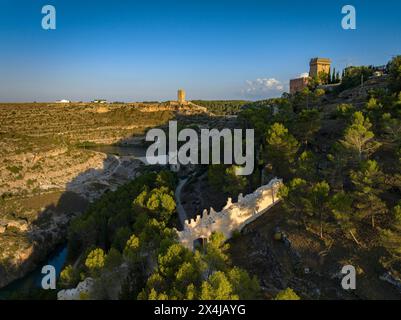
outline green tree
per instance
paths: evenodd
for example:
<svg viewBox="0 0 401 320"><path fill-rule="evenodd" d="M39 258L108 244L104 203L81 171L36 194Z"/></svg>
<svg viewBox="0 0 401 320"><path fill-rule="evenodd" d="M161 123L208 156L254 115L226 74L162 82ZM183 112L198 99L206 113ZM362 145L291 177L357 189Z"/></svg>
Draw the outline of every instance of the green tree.
<svg viewBox="0 0 401 320"><path fill-rule="evenodd" d="M128 261L135 262L138 260L140 249L140 241L138 237L134 234L133 233L127 241L123 252L124 256Z"/></svg>
<svg viewBox="0 0 401 320"><path fill-rule="evenodd" d="M109 271L112 271L117 268L121 265L123 261L121 253L116 249L115 248L111 248L105 258L104 264L104 268Z"/></svg>
<svg viewBox="0 0 401 320"><path fill-rule="evenodd" d="M342 145L349 153L349 154L359 162L367 158L379 148L380 144L374 140L374 133L370 130L372 126L368 118L365 118L361 112L355 112L353 116L352 123L345 131L344 139L339 141Z"/></svg>
<svg viewBox="0 0 401 320"><path fill-rule="evenodd" d="M328 209L329 201L329 197L330 187L328 183L323 181L313 185L308 194L308 199L305 210L310 214L311 218L312 217L318 221L319 227L319 232L320 238L323 238L323 232L325 219L327 218Z"/></svg>
<svg viewBox="0 0 401 320"><path fill-rule="evenodd" d="M382 116L382 120L385 133L386 133L391 140L399 146L401 146L401 120L396 118L393 118L390 113L384 113Z"/></svg>
<svg viewBox="0 0 401 320"><path fill-rule="evenodd" d="M304 224L303 214L305 211L307 190L307 182L300 178L295 178L289 182L288 185L282 185L279 191L279 196L283 201L284 207L286 211L293 214L299 222L303 222Z"/></svg>
<svg viewBox="0 0 401 320"><path fill-rule="evenodd" d="M298 141L289 133L287 128L283 125L279 123L274 123L268 130L266 139L267 145L267 154L268 160L272 163L274 171L276 171L279 176L283 177L287 177L291 170L291 166L295 161L295 156L299 148Z"/></svg>
<svg viewBox="0 0 401 320"><path fill-rule="evenodd" d="M118 229L115 235L112 243L112 247L116 248L117 250L122 251L124 248L127 241L132 233L131 229L128 227L123 227Z"/></svg>
<svg viewBox="0 0 401 320"><path fill-rule="evenodd" d="M237 166L231 166L227 168L226 167L224 179L225 182L223 186L223 191L228 194L235 196L239 194L239 193L243 193L246 189L248 182L245 176L237 175L236 172Z"/></svg>
<svg viewBox="0 0 401 320"><path fill-rule="evenodd" d="M217 270L225 270L230 260L229 256L227 252L229 248L229 244L225 242L226 240L224 234L219 232L215 232L211 234L206 245L204 258L207 264L207 274L211 274Z"/></svg>
<svg viewBox="0 0 401 320"><path fill-rule="evenodd" d="M401 91L401 55L398 55L392 59L388 65L389 79L388 84L389 82L389 87L393 92L397 93Z"/></svg>
<svg viewBox="0 0 401 320"><path fill-rule="evenodd" d="M342 118L349 119L352 115L353 114L355 109L353 105L351 104L341 103L343 104L339 104L336 109L337 116Z"/></svg>
<svg viewBox="0 0 401 320"><path fill-rule="evenodd" d="M356 209L356 214L359 219L362 220L366 218L370 218L372 227L375 228L375 216L386 213L387 209L385 203L381 200L379 196L383 191L384 177L376 161L369 160L362 163L358 171L352 171L350 175L351 180L355 188L354 194L354 205Z"/></svg>
<svg viewBox="0 0 401 320"><path fill-rule="evenodd" d="M89 253L85 261L85 265L89 270L91 272L96 274L99 271L104 267L105 261L106 256L102 248L96 248Z"/></svg>
<svg viewBox="0 0 401 320"><path fill-rule="evenodd" d="M344 178L347 172L346 168L348 156L348 154L340 143L335 143L332 147L330 152L327 156L327 160L329 161L328 166L324 171L326 177L329 183L333 190L343 190Z"/></svg>
<svg viewBox="0 0 401 320"><path fill-rule="evenodd" d="M330 205L331 211L339 227L341 228L345 235L349 236L359 245L361 245L356 236L356 232L357 228L356 224L357 220L355 217L354 210L352 206L353 200L351 195L343 191L340 191L333 196L330 201Z"/></svg>
<svg viewBox="0 0 401 320"><path fill-rule="evenodd" d="M390 255L390 260L385 263L386 265L391 266L395 262L401 261L401 200L398 205L396 205L392 211L392 219L390 227L385 229L382 229L380 233L381 242L384 247Z"/></svg>
<svg viewBox="0 0 401 320"><path fill-rule="evenodd" d="M366 109L370 111L377 111L382 109L383 107L383 106L375 97L371 97L367 103L366 105Z"/></svg>
<svg viewBox="0 0 401 320"><path fill-rule="evenodd" d="M239 295L235 294L232 286L229 280L223 272L217 271L210 276L208 280L202 283L201 291L200 300L239 300Z"/></svg>
<svg viewBox="0 0 401 320"><path fill-rule="evenodd" d="M308 181L313 181L315 180L317 175L316 164L316 158L312 152L310 151L304 151L299 157L297 161L296 175Z"/></svg>
<svg viewBox="0 0 401 320"><path fill-rule="evenodd" d="M213 233L210 238L204 250L192 252L178 243L174 243L159 253L157 268L147 280L145 287L138 296L138 299L157 299L160 297L166 297L170 299L249 299L258 298L260 294L260 289L258 281L255 276L251 278L247 272L238 268L230 268L231 260L227 253L229 246L225 242L224 234L219 233Z"/></svg>
<svg viewBox="0 0 401 320"><path fill-rule="evenodd" d="M172 214L175 210L176 206L172 191L171 191L166 187L153 188L149 193L147 188L138 195L134 201L134 205L144 208L148 210L154 214L160 221L167 222L171 219Z"/></svg>
<svg viewBox="0 0 401 320"><path fill-rule="evenodd" d="M301 298L297 295L293 289L289 288L287 288L287 289L280 291L276 296L274 300L301 300Z"/></svg>
<svg viewBox="0 0 401 320"><path fill-rule="evenodd" d="M74 269L72 265L68 265L61 271L60 276L60 282L61 286L66 288L71 287L73 287L77 285L79 281L79 273L78 271Z"/></svg>
<svg viewBox="0 0 401 320"><path fill-rule="evenodd" d="M228 273L227 272L229 280L234 292L238 295L241 300L254 300L260 298L261 290L258 279L254 276L251 278L247 272L237 267L233 267Z"/></svg>
<svg viewBox="0 0 401 320"><path fill-rule="evenodd" d="M295 128L294 132L297 132L296 137L303 143L307 146L309 141L312 139L316 132L320 129L321 125L320 114L318 110L314 109L305 109L300 112L297 118L295 124Z"/></svg>
<svg viewBox="0 0 401 320"><path fill-rule="evenodd" d="M159 172L156 179L156 185L159 187L166 187L171 190L174 190L176 186L177 179L175 175L170 171L166 170L162 170L164 171Z"/></svg>
<svg viewBox="0 0 401 320"><path fill-rule="evenodd" d="M342 78L341 84L338 89L338 91L342 91L348 89L359 86L360 85L362 80L366 81L372 75L374 71L371 67L362 66L360 67L349 67L344 70L344 74Z"/></svg>

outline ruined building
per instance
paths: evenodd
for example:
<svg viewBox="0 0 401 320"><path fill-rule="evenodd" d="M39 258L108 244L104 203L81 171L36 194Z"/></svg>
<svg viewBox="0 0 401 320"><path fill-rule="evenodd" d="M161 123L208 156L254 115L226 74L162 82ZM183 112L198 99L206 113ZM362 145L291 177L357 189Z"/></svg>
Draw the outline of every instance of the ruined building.
<svg viewBox="0 0 401 320"><path fill-rule="evenodd" d="M318 77L320 73L324 72L325 74L329 74L331 65L331 60L326 58L312 58L310 62L310 67L309 76L312 78Z"/></svg>
<svg viewBox="0 0 401 320"><path fill-rule="evenodd" d="M238 197L238 202L233 203L230 197L225 207L220 212L216 212L212 207L209 212L205 209L202 215L197 215L195 219L186 220L183 231L178 232L179 241L184 246L191 250L205 243L209 238L213 232L219 232L223 233L226 239L230 239L235 231L240 231L248 224L258 218L280 201L279 194L279 190L282 185L282 179L274 178L266 185L260 187L252 193L245 196L241 194Z"/></svg>
<svg viewBox="0 0 401 320"><path fill-rule="evenodd" d="M177 99L180 104L184 104L186 102L185 97L185 91L183 89L179 89L177 93L177 98L179 99Z"/></svg>
<svg viewBox="0 0 401 320"><path fill-rule="evenodd" d="M290 82L290 93L293 94L302 90L308 86L309 80L310 78L314 78L319 77L319 74L324 73L329 74L331 66L331 60L327 58L312 58L310 61L309 77L302 77L295 79L291 79Z"/></svg>

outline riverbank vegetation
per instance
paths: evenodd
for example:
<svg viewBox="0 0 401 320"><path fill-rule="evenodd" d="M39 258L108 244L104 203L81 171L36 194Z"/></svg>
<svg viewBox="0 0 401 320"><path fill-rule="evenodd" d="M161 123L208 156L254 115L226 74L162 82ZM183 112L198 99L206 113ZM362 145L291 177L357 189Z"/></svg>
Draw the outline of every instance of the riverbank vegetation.
<svg viewBox="0 0 401 320"><path fill-rule="evenodd" d="M146 173L115 191L107 193L89 207L86 213L72 222L69 231L68 242L69 262L78 261L76 265L67 265L61 274L60 283L64 288L73 287L89 276L95 279L95 288L90 298L103 299L238 299L258 298L260 294L259 281L243 270L233 266L227 253L228 247L222 234L215 234L204 248L192 252L178 243L176 230L177 224L173 192L177 182L175 175L168 171Z"/></svg>

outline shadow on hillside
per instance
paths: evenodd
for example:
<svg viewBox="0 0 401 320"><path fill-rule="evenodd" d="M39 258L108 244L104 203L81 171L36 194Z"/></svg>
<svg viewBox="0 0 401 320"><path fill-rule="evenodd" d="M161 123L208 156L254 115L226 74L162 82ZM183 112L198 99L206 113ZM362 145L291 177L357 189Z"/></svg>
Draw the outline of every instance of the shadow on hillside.
<svg viewBox="0 0 401 320"><path fill-rule="evenodd" d="M72 218L85 212L88 207L89 203L99 198L104 193L115 190L120 186L134 179L142 172L155 169L160 169L160 166L145 166L137 157L144 157L146 153L146 144L143 136L133 136L123 138L113 145L101 146L87 146L81 147L88 152L100 152L105 156L96 168L90 168L79 174L65 185L65 191L54 201L46 205L38 212L37 217L31 224L28 230L7 230L2 234L0 233L1 240L8 238L9 247L17 247L14 262L10 256L6 265L0 265L0 289L15 280L23 277L31 271L45 264L56 248L66 242L68 226ZM233 122L232 118L225 121L223 116L210 118L206 115L176 115L172 120L177 120L180 128L196 123L198 128L207 127L219 127ZM22 241L29 242L29 247L22 251L17 245ZM168 128L168 120L158 127L164 129Z"/></svg>
<svg viewBox="0 0 401 320"><path fill-rule="evenodd" d="M0 263L0 288L6 289L12 287L15 280L23 278L32 271L45 264L59 245L65 244L69 223L73 217L83 214L91 202L101 197L104 193L115 190L120 186L132 180L144 170L152 170L153 167L145 169L143 163L137 158L146 156L146 146L140 143L144 140L141 136L124 137L113 145L103 146L86 146L81 148L87 152L101 153L104 157L95 168L90 168L80 173L65 184L64 190L57 198L44 204L36 215L36 219L30 222L23 218L17 218L23 227L16 227L10 220L3 226L0 220L0 227L4 228L0 233L0 241L3 251L6 247L12 253ZM48 190L28 197L33 202L35 197L52 192ZM10 216L18 216L11 212Z"/></svg>

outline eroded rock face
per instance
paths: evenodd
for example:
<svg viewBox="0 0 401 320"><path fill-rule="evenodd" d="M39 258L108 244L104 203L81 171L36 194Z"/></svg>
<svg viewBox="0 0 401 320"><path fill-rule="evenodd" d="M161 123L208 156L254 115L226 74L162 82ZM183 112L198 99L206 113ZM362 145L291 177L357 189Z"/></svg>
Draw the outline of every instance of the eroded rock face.
<svg viewBox="0 0 401 320"><path fill-rule="evenodd" d="M38 264L45 260L55 247L63 242L67 234L67 227L69 220L77 213L71 214L61 214L53 213L50 217L45 226L29 225L26 231L22 231L18 233L14 231L6 231L0 235L0 239L2 246L0 254L0 288L3 287L33 271ZM12 224L14 228L15 223L12 223Z"/></svg>
<svg viewBox="0 0 401 320"><path fill-rule="evenodd" d="M29 219L23 219L12 214L0 220L0 289L13 281L22 277L35 268L40 263L48 257L56 246L64 242L66 238L68 225L73 217L80 214L85 210L87 203L98 198L108 190L114 190L121 185L136 177L140 161L130 157L107 156L99 153L101 162L97 168L91 168L75 175L74 179L64 185L64 191L57 203L43 208L38 212L33 213ZM76 205L82 202L81 206Z"/></svg>
<svg viewBox="0 0 401 320"><path fill-rule="evenodd" d="M47 257L58 244L65 241L67 225L74 215L79 214L82 210L71 209L69 204L63 205L48 199L38 201L40 197L44 198L56 195L73 193L79 195L91 202L108 190L113 190L136 176L139 164L132 159L124 159L79 147L91 143L105 144L119 143L124 144L139 144L148 127L158 127L170 119L175 108L168 107L165 111L157 109L162 105L156 104L154 110L147 110L147 104L107 104L103 105L84 103L52 104L42 103L0 104L0 189L0 288L32 270ZM64 202L75 203L76 199L67 198Z"/></svg>

